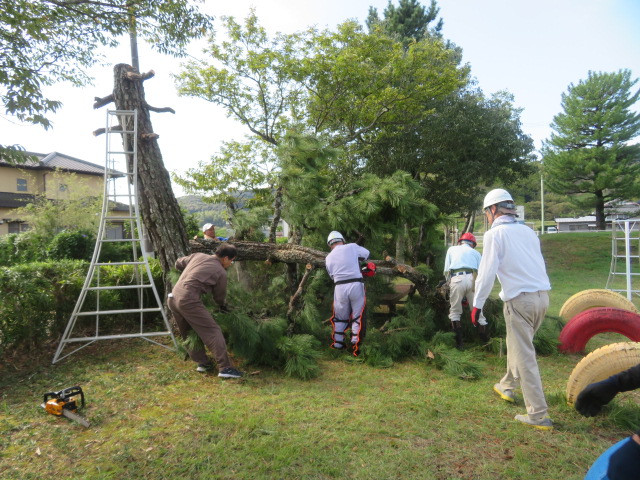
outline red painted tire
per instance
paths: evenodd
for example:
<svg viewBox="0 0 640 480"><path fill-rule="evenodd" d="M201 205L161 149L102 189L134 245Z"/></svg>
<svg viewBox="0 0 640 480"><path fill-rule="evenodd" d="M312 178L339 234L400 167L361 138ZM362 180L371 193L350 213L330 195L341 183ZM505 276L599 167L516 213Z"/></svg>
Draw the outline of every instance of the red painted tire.
<svg viewBox="0 0 640 480"><path fill-rule="evenodd" d="M597 334L609 332L622 334L634 342L640 342L640 315L636 313L621 309L604 307L590 309L576 315L565 325L560 334L559 339L559 348L561 352L574 353L583 351L588 341Z"/></svg>

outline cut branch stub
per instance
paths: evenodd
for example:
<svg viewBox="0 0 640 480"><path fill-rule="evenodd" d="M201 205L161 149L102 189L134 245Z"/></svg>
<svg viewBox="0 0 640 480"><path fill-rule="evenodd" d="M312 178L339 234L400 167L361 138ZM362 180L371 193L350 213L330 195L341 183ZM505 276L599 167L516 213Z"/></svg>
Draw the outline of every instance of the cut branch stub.
<svg viewBox="0 0 640 480"><path fill-rule="evenodd" d="M113 93L112 93L107 96L102 98L98 97L94 97L95 102L93 106L94 110L102 107L110 103L114 102L114 97Z"/></svg>

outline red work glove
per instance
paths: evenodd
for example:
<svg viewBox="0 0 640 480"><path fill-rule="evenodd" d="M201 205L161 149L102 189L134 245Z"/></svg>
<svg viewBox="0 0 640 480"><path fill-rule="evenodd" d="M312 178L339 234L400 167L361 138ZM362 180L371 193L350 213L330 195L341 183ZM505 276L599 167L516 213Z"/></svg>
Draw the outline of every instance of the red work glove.
<svg viewBox="0 0 640 480"><path fill-rule="evenodd" d="M474 307L471 312L471 321L474 327L477 326L479 320L481 315L482 309L481 309Z"/></svg>

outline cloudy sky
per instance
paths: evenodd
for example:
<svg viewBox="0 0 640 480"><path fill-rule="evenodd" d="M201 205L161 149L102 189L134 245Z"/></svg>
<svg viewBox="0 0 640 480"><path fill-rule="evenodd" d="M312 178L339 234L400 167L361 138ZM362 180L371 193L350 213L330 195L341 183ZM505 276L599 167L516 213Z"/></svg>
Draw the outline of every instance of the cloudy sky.
<svg viewBox="0 0 640 480"><path fill-rule="evenodd" d="M444 20L443 35L463 49L464 61L471 65L472 72L485 94L507 89L514 95L516 106L522 108L523 130L535 140L536 148L550 133L549 123L560 110L561 95L569 85L587 77L588 70L612 72L626 67L636 79L640 74L640 0L542 0L534 1L492 0L439 0L440 15ZM242 125L226 117L222 109L202 100L178 97L170 75L179 71L181 60L156 54L141 45L141 71L155 70L157 76L145 83L147 102L158 107L171 106L177 114L154 114L152 119L167 168L171 171L184 172L217 151L221 141L241 137L248 132ZM39 127L18 124L12 117L0 114L0 144L22 144L27 150L44 153L56 151L100 164L104 163L104 138L91 136L92 131L106 124L106 108L94 111L92 107L94 96L106 96L113 89L112 66L116 63L129 63L128 44L118 49L106 53L109 64L92 69L94 85L78 89L62 85L51 87L47 92L54 98L62 100L64 105L52 119L55 126L48 132ZM349 17L364 23L370 5L376 7L381 14L388 0L237 0L226 2L206 0L204 10L215 16L231 15L242 19L253 6L261 23L271 33L300 31L311 25L332 28ZM190 48L190 55L198 58L202 47L201 43ZM183 195L182 191L176 187L176 194Z"/></svg>

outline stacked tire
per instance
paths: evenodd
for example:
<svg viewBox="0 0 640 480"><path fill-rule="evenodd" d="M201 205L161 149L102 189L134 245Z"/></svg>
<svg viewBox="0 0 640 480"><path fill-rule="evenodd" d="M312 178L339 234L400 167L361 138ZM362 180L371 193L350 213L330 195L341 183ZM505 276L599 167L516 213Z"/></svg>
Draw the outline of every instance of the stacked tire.
<svg viewBox="0 0 640 480"><path fill-rule="evenodd" d="M578 293L569 298L560 310L560 316L567 322L559 336L559 350L566 353L575 353L583 351L588 341L595 335L608 332L622 334L634 342L640 342L640 316L634 304L618 293L601 289L590 289Z"/></svg>
<svg viewBox="0 0 640 480"><path fill-rule="evenodd" d="M618 293L602 289L592 289L579 292L568 299L560 310L560 316L567 322L559 335L559 350L566 353L577 353L584 350L588 341L594 336L601 333L617 333L625 336L632 342L622 342L609 344L595 350L586 356L575 366L568 380L566 391L567 404L573 405L579 393L591 383L600 381L619 373L640 363L640 342L640 323L640 315L634 304Z"/></svg>
<svg viewBox="0 0 640 480"><path fill-rule="evenodd" d="M591 383L600 381L640 364L640 343L628 342L620 342L603 346L595 350L583 358L572 371L567 384L566 393L567 402L570 406L574 404L580 392Z"/></svg>

